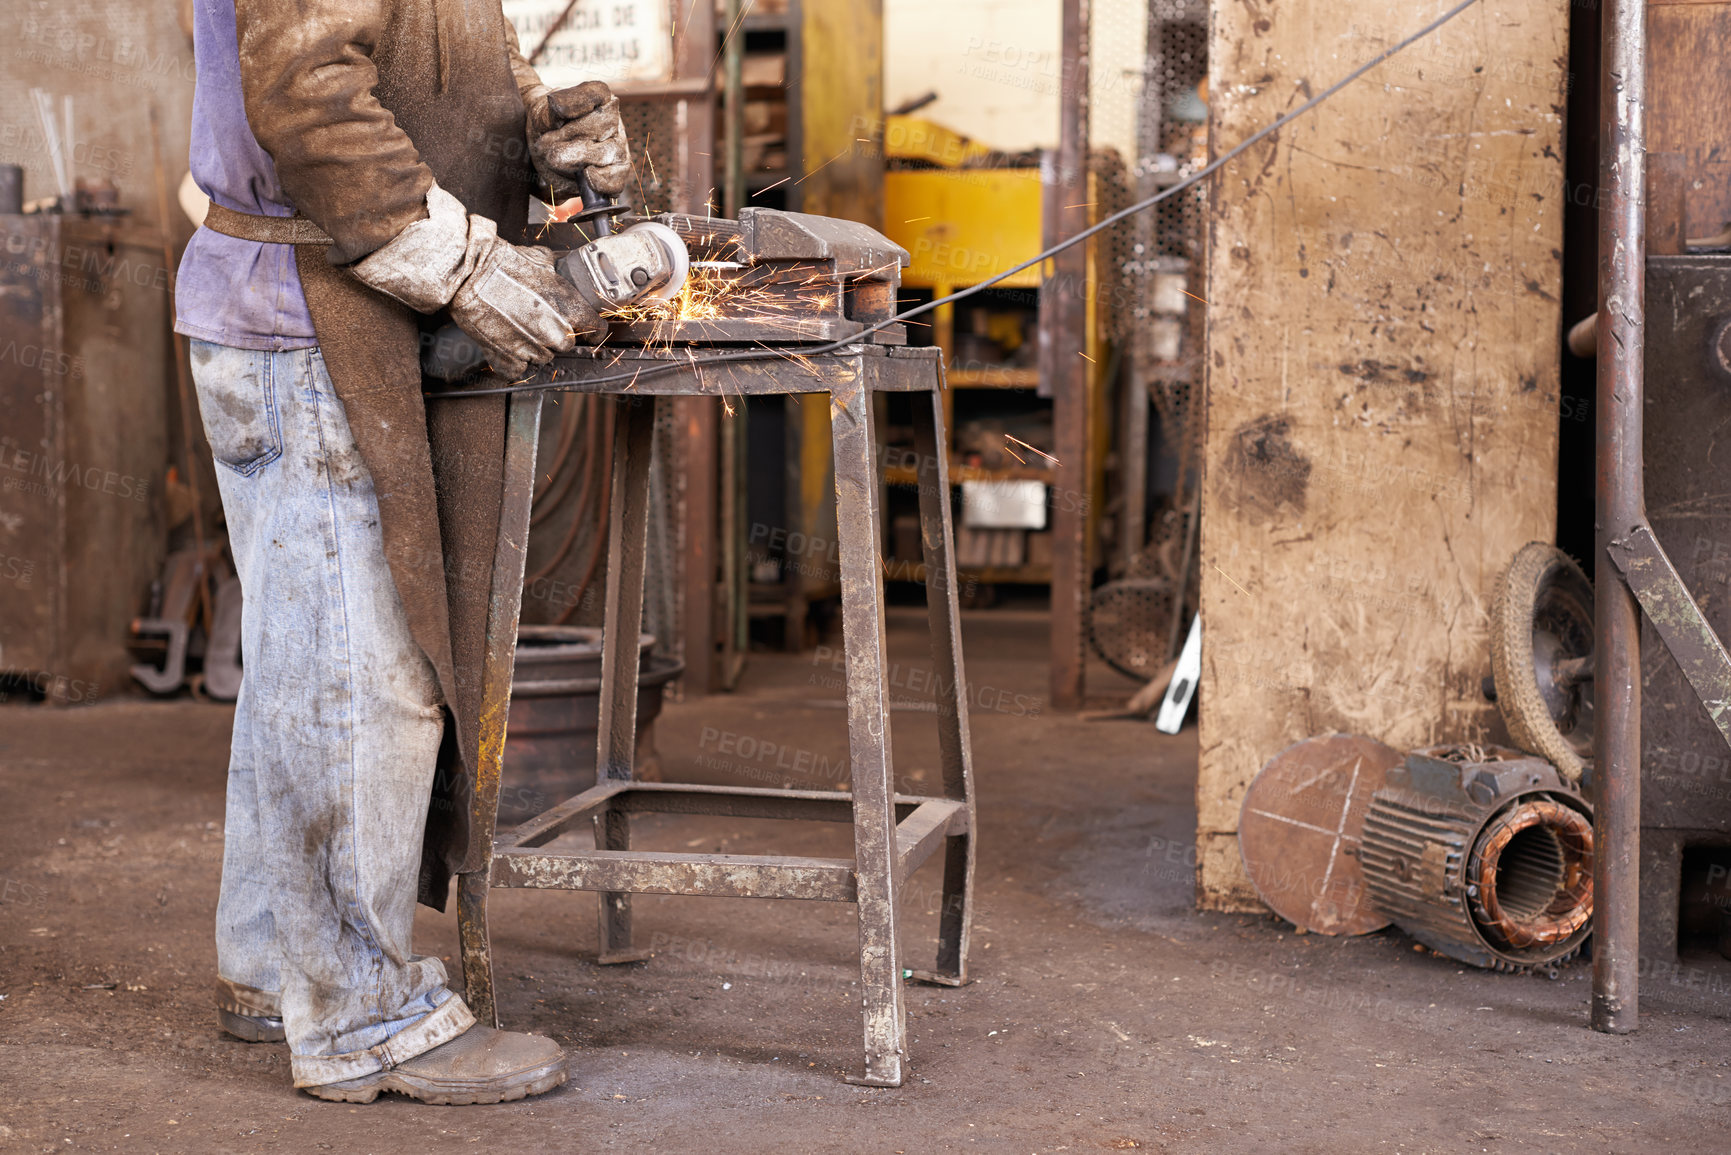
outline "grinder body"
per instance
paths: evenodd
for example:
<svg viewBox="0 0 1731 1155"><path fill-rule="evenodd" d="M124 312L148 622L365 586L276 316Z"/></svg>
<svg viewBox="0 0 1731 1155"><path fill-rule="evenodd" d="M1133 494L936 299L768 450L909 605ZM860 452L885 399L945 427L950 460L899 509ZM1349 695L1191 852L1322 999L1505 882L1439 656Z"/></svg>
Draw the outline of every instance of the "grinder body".
<svg viewBox="0 0 1731 1155"><path fill-rule="evenodd" d="M602 318L642 301L674 298L683 286L691 266L686 243L671 228L653 221L642 221L558 255L555 268ZM447 324L425 339L421 367L427 376L446 381L458 380L483 366L487 354L455 324Z"/></svg>

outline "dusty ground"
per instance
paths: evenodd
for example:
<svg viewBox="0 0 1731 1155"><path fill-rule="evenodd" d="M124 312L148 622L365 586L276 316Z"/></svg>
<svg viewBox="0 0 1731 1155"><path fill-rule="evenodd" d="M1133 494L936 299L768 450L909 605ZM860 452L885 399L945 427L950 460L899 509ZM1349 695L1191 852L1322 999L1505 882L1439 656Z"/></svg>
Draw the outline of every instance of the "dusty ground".
<svg viewBox="0 0 1731 1155"><path fill-rule="evenodd" d="M1646 986L1641 1033L1614 1039L1586 1030L1587 969L1571 966L1559 981L1478 973L1422 952L1394 931L1349 941L1297 935L1271 918L1197 915L1190 906L1195 730L1167 739L1145 724L1085 722L1046 711L1040 619L992 610L968 618L970 673L980 692L973 718L981 814L980 901L971 987L909 987L912 1077L901 1090L859 1090L839 1078L859 1061L849 907L671 898L639 900L639 933L660 951L649 964L595 966L595 899L585 895L501 892L493 904L505 1025L547 1032L573 1050L574 1081L553 1095L502 1107L430 1108L395 1099L353 1109L296 1094L282 1048L233 1042L213 1028L209 994L228 711L220 707L121 701L72 712L0 706L0 1151L399 1151L641 1149L677 1152L1180 1151L1725 1151L1731 1148L1731 1025L1717 972L1688 966ZM746 693L668 709L658 740L670 771L712 780L763 770L737 753L744 736L838 759L844 750L835 671L820 657L754 657ZM651 845L835 848L842 831L679 819L652 831ZM931 715L908 709L895 714L898 774L932 773ZM891 632L904 698L919 699L921 636L912 617L898 612ZM909 893L907 951L923 957L935 926L929 867ZM424 911L417 933L423 952L454 954L454 919Z"/></svg>

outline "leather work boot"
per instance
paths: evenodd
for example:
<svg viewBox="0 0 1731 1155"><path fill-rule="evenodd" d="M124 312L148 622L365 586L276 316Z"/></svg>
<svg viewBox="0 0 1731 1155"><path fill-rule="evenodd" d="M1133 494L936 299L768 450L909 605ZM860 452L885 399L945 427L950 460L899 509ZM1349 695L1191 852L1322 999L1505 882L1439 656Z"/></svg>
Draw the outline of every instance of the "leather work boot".
<svg viewBox="0 0 1731 1155"><path fill-rule="evenodd" d="M567 1064L563 1049L546 1037L476 1025L452 1040L390 1068L350 1080L302 1088L308 1093L325 1100L369 1104L383 1091L393 1091L425 1103L435 1105L490 1104L517 1100L551 1090L567 1081Z"/></svg>
<svg viewBox="0 0 1731 1155"><path fill-rule="evenodd" d="M220 1028L227 1033L246 1042L285 1042L286 1035L280 1009L280 997L272 992L263 991L219 978L216 984L216 1004Z"/></svg>
<svg viewBox="0 0 1731 1155"><path fill-rule="evenodd" d="M218 1016L221 1029L232 1036L246 1042L261 1042L278 1043L286 1041L286 1034L282 1018L277 1016L245 1015L219 1008Z"/></svg>

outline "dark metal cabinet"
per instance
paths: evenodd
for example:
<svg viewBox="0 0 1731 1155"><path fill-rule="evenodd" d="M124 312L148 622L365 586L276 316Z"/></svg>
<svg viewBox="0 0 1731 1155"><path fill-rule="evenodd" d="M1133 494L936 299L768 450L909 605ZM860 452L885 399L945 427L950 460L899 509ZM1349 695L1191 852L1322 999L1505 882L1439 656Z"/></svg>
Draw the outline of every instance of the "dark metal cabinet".
<svg viewBox="0 0 1731 1155"><path fill-rule="evenodd" d="M168 454L165 380L168 369L173 270L164 267L158 238L121 222L58 216L0 216L0 673L59 703L83 704L122 690L128 683L126 640L130 620L144 610L151 582L162 566L165 538L161 500Z"/></svg>

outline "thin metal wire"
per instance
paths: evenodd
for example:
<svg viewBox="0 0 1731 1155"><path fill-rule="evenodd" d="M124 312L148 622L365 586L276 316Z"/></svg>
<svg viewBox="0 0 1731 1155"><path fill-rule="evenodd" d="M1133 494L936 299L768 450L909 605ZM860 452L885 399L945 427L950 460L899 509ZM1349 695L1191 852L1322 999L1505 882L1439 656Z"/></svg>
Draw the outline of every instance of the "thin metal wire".
<svg viewBox="0 0 1731 1155"><path fill-rule="evenodd" d="M1334 84L1256 132L1189 177L1096 223L1092 226L1021 263L972 286L915 307L886 320L875 323L859 333L826 344L787 350L769 348L659 362L630 372L577 380L555 380L503 387L426 393L429 399L461 398L576 388L634 382L650 376L720 365L798 356L804 358L833 352L855 345L873 333L983 291L1060 253L1135 215L1198 184L1254 145L1313 109L1375 67L1448 23L1479 0L1463 0L1458 4L1416 32L1366 61Z"/></svg>

